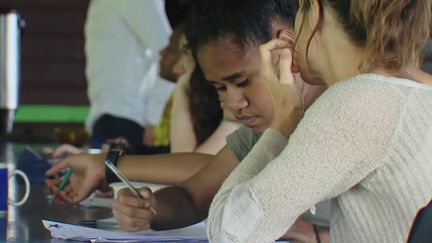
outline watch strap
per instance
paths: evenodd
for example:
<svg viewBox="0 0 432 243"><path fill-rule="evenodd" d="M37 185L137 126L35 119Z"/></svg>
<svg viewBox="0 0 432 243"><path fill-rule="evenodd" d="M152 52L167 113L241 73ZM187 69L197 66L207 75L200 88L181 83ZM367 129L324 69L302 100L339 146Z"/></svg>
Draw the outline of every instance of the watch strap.
<svg viewBox="0 0 432 243"><path fill-rule="evenodd" d="M117 164L120 157L124 154L123 150L119 149L110 149L106 157L106 160L110 161L113 165L117 167ZM105 164L105 176L106 180L108 183L119 182L120 180Z"/></svg>

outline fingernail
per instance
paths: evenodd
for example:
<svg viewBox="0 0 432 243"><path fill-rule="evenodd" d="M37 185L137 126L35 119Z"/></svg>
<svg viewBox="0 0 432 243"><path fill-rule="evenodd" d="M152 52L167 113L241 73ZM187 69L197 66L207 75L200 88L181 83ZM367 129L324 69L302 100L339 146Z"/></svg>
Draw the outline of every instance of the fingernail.
<svg viewBox="0 0 432 243"><path fill-rule="evenodd" d="M145 191L141 192L141 194L143 197L147 199L149 196L149 195L148 191Z"/></svg>

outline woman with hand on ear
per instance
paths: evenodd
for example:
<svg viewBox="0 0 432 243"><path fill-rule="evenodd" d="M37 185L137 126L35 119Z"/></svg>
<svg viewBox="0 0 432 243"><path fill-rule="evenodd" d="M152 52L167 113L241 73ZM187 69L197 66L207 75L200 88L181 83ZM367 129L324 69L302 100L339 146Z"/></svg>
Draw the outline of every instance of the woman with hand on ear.
<svg viewBox="0 0 432 243"><path fill-rule="evenodd" d="M263 64L262 73L267 81L275 110L275 119L249 154L224 183L212 203L209 214L208 233L212 242L269 242L277 239L295 220L303 212L323 200L333 198L330 229L330 242L403 242L408 238L409 228L417 211L431 199L432 191L432 76L420 70L421 50L430 36L431 16L431 2L410 0L301 0L295 23L296 41L293 52L292 45L281 36L260 47ZM292 62L298 67L304 80L311 84L325 84L330 87L304 114L292 70ZM285 148L281 146L281 137L290 138Z"/></svg>

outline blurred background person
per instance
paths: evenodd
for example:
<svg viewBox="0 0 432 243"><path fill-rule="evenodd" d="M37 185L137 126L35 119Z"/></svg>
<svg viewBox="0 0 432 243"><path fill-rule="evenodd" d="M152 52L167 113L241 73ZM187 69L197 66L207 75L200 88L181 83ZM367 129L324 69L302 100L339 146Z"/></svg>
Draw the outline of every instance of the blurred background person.
<svg viewBox="0 0 432 243"><path fill-rule="evenodd" d="M179 47L182 51L181 57L173 68L173 72L181 75L176 85L170 129L171 152L197 152L211 154L215 154L226 145L225 137L238 128L238 124L233 115L221 107L216 89L206 80L200 66L197 65L188 47L186 39L183 34L180 40Z"/></svg>
<svg viewBox="0 0 432 243"><path fill-rule="evenodd" d="M195 61L187 47L187 44L183 32L184 30L182 25L175 28L170 38L170 42L164 49L160 51L161 58L160 63L161 76L168 77L174 82L178 77L175 90L166 104L161 120L155 128L152 140L148 140L146 144L131 144L125 137L120 137L113 139L109 139L103 149L106 151L111 147L116 147L124 149L127 154L156 154L174 152L197 152L209 154L215 154L226 144L225 137L239 127L232 114L230 117L221 107L216 89L206 81L200 67L195 64ZM66 154L74 154L83 152L84 150L73 146L64 144L57 148L52 155L56 158L62 157Z"/></svg>
<svg viewBox="0 0 432 243"><path fill-rule="evenodd" d="M149 125L153 125L158 123L167 100L175 85L158 76L158 53L167 43L171 30L169 23L164 10L164 1L156 0L137 1L133 0L91 0L85 26L85 33L86 73L88 85L88 95L90 102L90 110L86 123L86 129L91 135L90 146L99 146L107 140L123 136L130 144L140 144L143 140L144 128Z"/></svg>
<svg viewBox="0 0 432 243"><path fill-rule="evenodd" d="M225 137L238 127L237 123L228 120L236 120L233 116L225 119L215 88L206 81L199 66L195 66L195 61L188 49L185 37L183 24L189 14L190 0L168 0L165 4L165 10L173 31L166 46L159 51L159 76L171 82L179 81L166 103L159 123L153 128L147 127L143 142L130 141L130 137L122 135L105 141L108 146L104 146L104 151L111 147L119 147L125 149L126 153L133 154L156 154L174 152L197 152L215 154L226 144ZM84 151L69 145L62 145L53 152L54 157L62 157L66 154L76 154Z"/></svg>

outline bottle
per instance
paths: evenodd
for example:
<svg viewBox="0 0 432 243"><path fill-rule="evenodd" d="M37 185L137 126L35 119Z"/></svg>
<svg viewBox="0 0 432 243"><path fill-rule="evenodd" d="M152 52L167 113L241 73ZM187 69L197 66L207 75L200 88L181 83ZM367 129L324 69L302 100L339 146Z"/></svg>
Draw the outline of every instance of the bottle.
<svg viewBox="0 0 432 243"><path fill-rule="evenodd" d="M0 8L0 138L12 132L14 116L18 105L20 72L20 39L21 29L23 26L23 22L16 10Z"/></svg>

